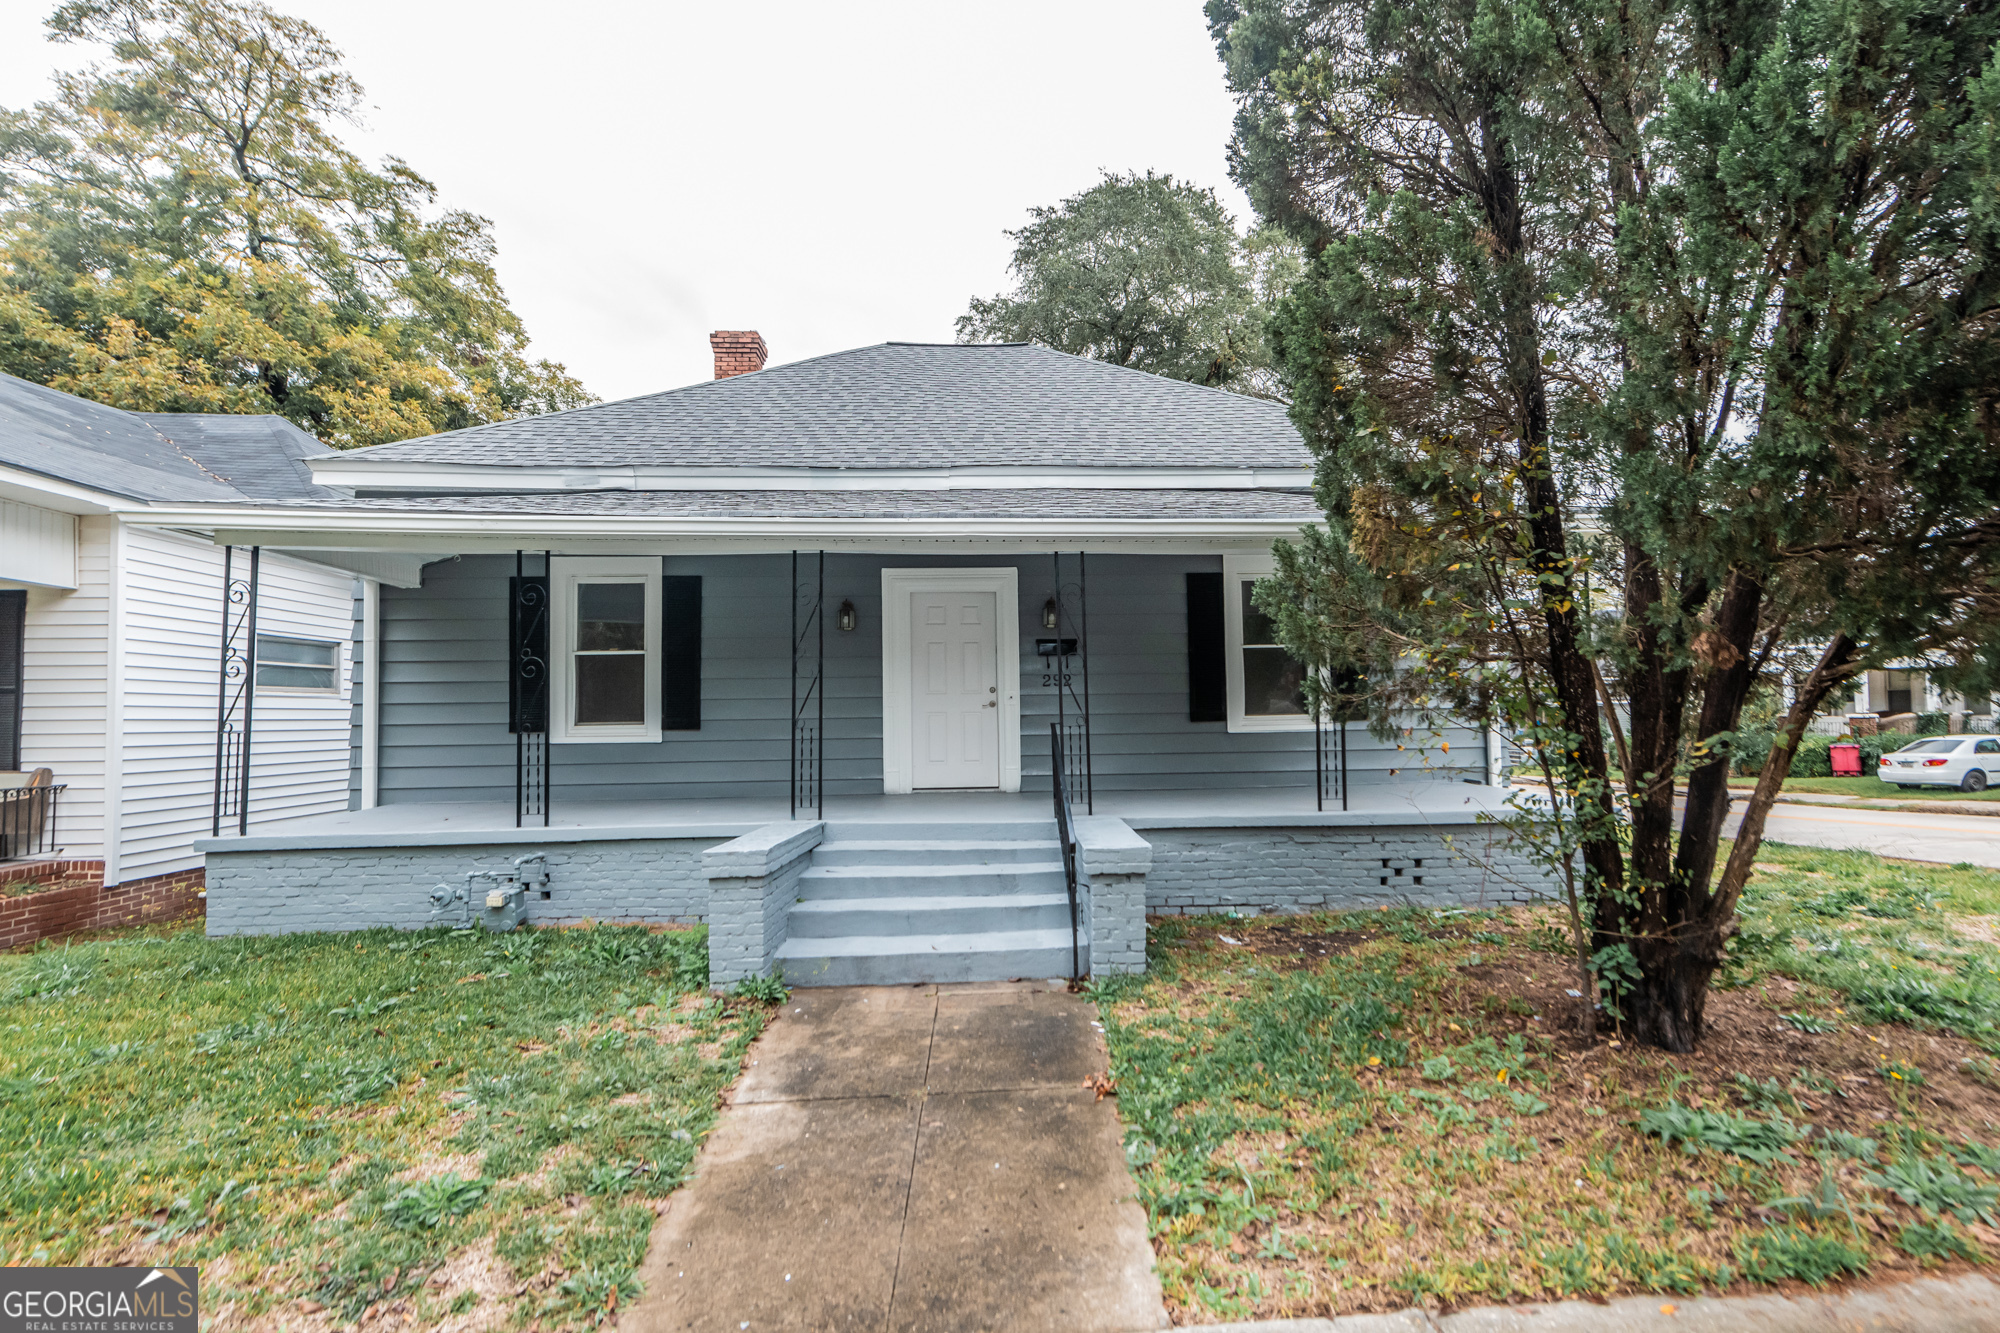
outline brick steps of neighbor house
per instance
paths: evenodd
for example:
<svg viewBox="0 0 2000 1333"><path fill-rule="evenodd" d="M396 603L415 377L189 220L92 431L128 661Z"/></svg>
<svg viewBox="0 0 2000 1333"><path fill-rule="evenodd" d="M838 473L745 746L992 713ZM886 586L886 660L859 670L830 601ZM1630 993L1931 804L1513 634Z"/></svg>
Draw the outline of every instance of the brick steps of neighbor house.
<svg viewBox="0 0 2000 1333"><path fill-rule="evenodd" d="M777 962L792 985L901 984L1068 976L1071 966L1070 908L1053 821L1009 821L995 824L831 824L800 879Z"/></svg>

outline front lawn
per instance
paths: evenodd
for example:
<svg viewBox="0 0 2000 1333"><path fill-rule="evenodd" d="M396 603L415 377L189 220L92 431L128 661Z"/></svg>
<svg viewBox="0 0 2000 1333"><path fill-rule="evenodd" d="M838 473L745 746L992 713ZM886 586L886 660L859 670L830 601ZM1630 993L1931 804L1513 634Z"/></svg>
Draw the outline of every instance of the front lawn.
<svg viewBox="0 0 2000 1333"><path fill-rule="evenodd" d="M760 1005L709 998L703 932L602 928L510 934L393 932L208 940L195 931L154 932L0 958L0 1264L199 1264L207 1328L330 1330L374 1315L458 1333L537 1322L544 1328L592 1325L637 1293L633 1279L660 1201L680 1180L765 1016Z"/></svg>
<svg viewBox="0 0 2000 1333"><path fill-rule="evenodd" d="M1168 1304L1179 1323L1651 1291L1672 1294L1896 1275L2000 1254L2000 1006L2000 951L1993 944L2000 874L1766 845L1749 898L1735 960L1708 1005L1712 1030L1690 1058L1579 1037L1567 943L1544 908L1473 914L1397 911L1314 917L1154 921L1151 976L1098 987L1131 1164L1150 1219Z"/></svg>
<svg viewBox="0 0 2000 1333"><path fill-rule="evenodd" d="M1991 788L1979 793L1966 793L1955 788L1935 787L1903 788L1872 775L1856 777L1830 778L1787 778L1781 790L1790 793L1828 794L1903 801L1920 800L1988 801L2000 800L2000 788ZM1756 777L1729 778L1729 787L1741 791L1755 789Z"/></svg>

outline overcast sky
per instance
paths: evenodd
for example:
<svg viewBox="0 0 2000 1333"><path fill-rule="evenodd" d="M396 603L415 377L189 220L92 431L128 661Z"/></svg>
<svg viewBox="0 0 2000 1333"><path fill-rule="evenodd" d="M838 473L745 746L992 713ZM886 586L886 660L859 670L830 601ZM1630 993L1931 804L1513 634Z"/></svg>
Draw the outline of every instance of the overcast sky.
<svg viewBox="0 0 2000 1333"><path fill-rule="evenodd" d="M1248 205L1225 177L1231 106L1197 0L1013 0L1009 3L766 1L756 5L647 0L270 0L325 30L367 91L366 121L348 140L365 158L397 153L439 185L441 201L493 219L500 275L540 354L565 363L591 392L610 400L709 377L708 331L722 327L761 330L777 363L885 340L949 341L970 296L1003 290L1010 245L1002 231L1022 224L1027 209L1088 187L1100 170L1155 169L1217 189L1243 223ZM88 63L89 51L46 43L41 25L54 0L0 0L0 104L17 109L49 95L49 71Z"/></svg>

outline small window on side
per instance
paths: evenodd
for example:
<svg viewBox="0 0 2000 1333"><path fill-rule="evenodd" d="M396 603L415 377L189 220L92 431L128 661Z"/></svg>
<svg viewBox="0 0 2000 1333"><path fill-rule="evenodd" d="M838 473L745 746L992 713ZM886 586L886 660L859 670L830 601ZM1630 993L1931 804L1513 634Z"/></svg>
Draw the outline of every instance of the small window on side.
<svg viewBox="0 0 2000 1333"><path fill-rule="evenodd" d="M339 643L260 634L257 638L256 684L259 688L334 693L339 691Z"/></svg>
<svg viewBox="0 0 2000 1333"><path fill-rule="evenodd" d="M1981 754L2000 754L2000 740L1990 739L1982 739L1975 744L1974 753Z"/></svg>

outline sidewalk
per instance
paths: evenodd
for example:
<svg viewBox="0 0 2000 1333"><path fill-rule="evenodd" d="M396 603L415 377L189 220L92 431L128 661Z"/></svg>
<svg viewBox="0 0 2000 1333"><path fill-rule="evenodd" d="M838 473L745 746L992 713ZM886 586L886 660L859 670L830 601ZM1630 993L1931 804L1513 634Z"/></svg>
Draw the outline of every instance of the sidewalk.
<svg viewBox="0 0 2000 1333"><path fill-rule="evenodd" d="M1415 1310L1386 1315L1353 1315L1334 1318L1245 1322L1203 1326L1204 1333L1851 1333L1985 1333L2000 1329L2000 1285L1980 1274L1953 1278L1925 1278L1899 1284L1788 1297L1777 1295L1682 1298L1655 1296L1617 1299L1602 1305L1586 1301L1472 1308L1444 1316Z"/></svg>
<svg viewBox="0 0 2000 1333"><path fill-rule="evenodd" d="M1099 1101L1083 1081L1108 1066L1093 1007L1057 982L983 985L798 989L750 1054L750 1069L655 1232L641 1275L646 1293L620 1320L626 1332L790 1330L1061 1330L1065 1333L1123 1333L1167 1324L1144 1221L1124 1159L1114 1101Z"/></svg>

